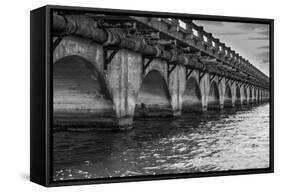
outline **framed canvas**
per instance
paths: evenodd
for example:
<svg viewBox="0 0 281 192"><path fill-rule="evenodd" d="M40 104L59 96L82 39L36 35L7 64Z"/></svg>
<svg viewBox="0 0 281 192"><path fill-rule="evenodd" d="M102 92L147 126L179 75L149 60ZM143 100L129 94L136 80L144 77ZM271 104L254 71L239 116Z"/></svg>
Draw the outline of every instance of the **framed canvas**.
<svg viewBox="0 0 281 192"><path fill-rule="evenodd" d="M46 186L51 186L182 178L262 173L273 173L273 19L267 19L218 16L108 9L58 6L49 5L31 11L31 114L30 175L31 181Z"/></svg>

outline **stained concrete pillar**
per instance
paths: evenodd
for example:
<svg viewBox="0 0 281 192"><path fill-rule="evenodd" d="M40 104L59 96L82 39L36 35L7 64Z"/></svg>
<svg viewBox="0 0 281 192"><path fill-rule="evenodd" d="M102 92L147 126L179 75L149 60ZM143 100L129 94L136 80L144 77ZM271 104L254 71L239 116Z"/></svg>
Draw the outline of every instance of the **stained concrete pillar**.
<svg viewBox="0 0 281 192"><path fill-rule="evenodd" d="M267 90L266 92L266 101L269 101L270 99L270 94Z"/></svg>
<svg viewBox="0 0 281 192"><path fill-rule="evenodd" d="M243 105L247 105L247 98L248 94L247 96L247 91L244 83L243 85L242 83L241 87L242 99L242 103Z"/></svg>
<svg viewBox="0 0 281 192"><path fill-rule="evenodd" d="M256 104L256 89L254 87L253 92L253 103Z"/></svg>
<svg viewBox="0 0 281 192"><path fill-rule="evenodd" d="M253 87L249 87L249 92L250 94L249 99L249 103L252 104L253 104L253 100L254 102L253 97L254 99Z"/></svg>
<svg viewBox="0 0 281 192"><path fill-rule="evenodd" d="M133 119L136 100L137 94L139 89L140 89L142 77L142 57L140 54L127 50L119 50L117 54L113 58L111 62L108 66L104 73L105 73L106 80L113 100L113 105L116 115L116 122L117 126L121 129L127 129L132 127L133 123Z"/></svg>
<svg viewBox="0 0 281 192"><path fill-rule="evenodd" d="M225 78L224 77L218 82L219 88L220 103L220 109L223 109L224 107L225 94L226 86L225 82Z"/></svg>
<svg viewBox="0 0 281 192"><path fill-rule="evenodd" d="M237 83L236 86L238 86L240 93L240 104L243 105L244 98L245 98L244 94L244 90L243 85L239 86Z"/></svg>
<svg viewBox="0 0 281 192"><path fill-rule="evenodd" d="M259 103L261 103L262 102L261 97L261 89L259 89Z"/></svg>
<svg viewBox="0 0 281 192"><path fill-rule="evenodd" d="M208 102L208 97L210 86L209 74L207 73L202 77L201 78L199 83L200 85L201 96L202 106L202 111L206 111L207 110Z"/></svg>
<svg viewBox="0 0 281 192"><path fill-rule="evenodd" d="M257 103L260 103L260 91L261 90L257 89Z"/></svg>
<svg viewBox="0 0 281 192"><path fill-rule="evenodd" d="M234 83L231 84L232 94L232 107L235 107L236 95L236 84Z"/></svg>
<svg viewBox="0 0 281 192"><path fill-rule="evenodd" d="M262 102L265 102L265 90L262 90Z"/></svg>
<svg viewBox="0 0 281 192"><path fill-rule="evenodd" d="M233 105L232 98L233 92L231 87L229 83L228 83L226 78L224 78L225 89L224 92L224 108L227 107L233 106L232 103Z"/></svg>
<svg viewBox="0 0 281 192"><path fill-rule="evenodd" d="M246 104L249 105L250 101L250 94L249 87L245 85L243 86L246 88L244 88L246 92L247 96L246 100Z"/></svg>
<svg viewBox="0 0 281 192"><path fill-rule="evenodd" d="M173 71L169 74L168 79L168 84L170 95L170 100L173 116L180 116L182 113L183 96L184 90L185 92L186 80L186 71L185 67L181 65L177 65Z"/></svg>

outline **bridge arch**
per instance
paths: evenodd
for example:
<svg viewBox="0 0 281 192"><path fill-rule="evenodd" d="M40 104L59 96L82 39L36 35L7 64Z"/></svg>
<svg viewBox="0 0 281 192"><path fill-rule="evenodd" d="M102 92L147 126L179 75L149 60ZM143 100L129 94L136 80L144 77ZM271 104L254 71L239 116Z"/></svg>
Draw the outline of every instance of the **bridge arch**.
<svg viewBox="0 0 281 192"><path fill-rule="evenodd" d="M265 100L264 90L261 90L261 99L263 103Z"/></svg>
<svg viewBox="0 0 281 192"><path fill-rule="evenodd" d="M55 63L61 59L70 56L78 56L83 58L93 64L97 70L101 73L102 73L104 65L103 58L103 49L101 45L97 44L94 43L82 38L71 36L67 36L65 37L64 37L53 51L53 63Z"/></svg>
<svg viewBox="0 0 281 192"><path fill-rule="evenodd" d="M246 86L244 84L243 89L243 96L244 94L243 100L243 104L248 104L248 94Z"/></svg>
<svg viewBox="0 0 281 192"><path fill-rule="evenodd" d="M146 59L143 61L150 64L148 64L148 65L146 69L142 69L145 71L143 71L144 77L142 78L144 78L152 71L157 71L161 74L162 78L166 81L166 83L168 82L167 71L167 62L164 60L158 59L154 59L149 63L149 61L150 60Z"/></svg>
<svg viewBox="0 0 281 192"><path fill-rule="evenodd" d="M259 88L256 88L256 103L259 103Z"/></svg>
<svg viewBox="0 0 281 192"><path fill-rule="evenodd" d="M202 95L199 82L198 77L195 73L192 73L188 79L186 81L185 92L184 90L183 97L183 104L182 111L185 112L192 110L202 110Z"/></svg>
<svg viewBox="0 0 281 192"><path fill-rule="evenodd" d="M231 107L232 105L232 95L231 86L228 84L226 84L224 99L224 107Z"/></svg>
<svg viewBox="0 0 281 192"><path fill-rule="evenodd" d="M256 103L257 101L257 93L256 88L253 88L253 102Z"/></svg>
<svg viewBox="0 0 281 192"><path fill-rule="evenodd" d="M54 123L58 125L81 126L98 125L100 120L97 116L101 116L108 119L107 122L114 122L114 111L112 99L105 80L102 75L93 63L85 58L75 55L62 57L53 64L53 87L54 95L53 99L54 117Z"/></svg>
<svg viewBox="0 0 281 192"><path fill-rule="evenodd" d="M235 90L236 88L235 95L235 106L238 106L242 104L241 101L241 93L240 88L237 84L236 86Z"/></svg>
<svg viewBox="0 0 281 192"><path fill-rule="evenodd" d="M250 86L249 88L249 103L252 104L253 102L253 90Z"/></svg>
<svg viewBox="0 0 281 192"><path fill-rule="evenodd" d="M139 90L137 95L135 111L134 115L135 117L152 116L171 116L172 114L171 106L170 101L170 95L167 82L163 76L162 73L157 70L150 70L145 76L142 81L141 86Z"/></svg>
<svg viewBox="0 0 281 192"><path fill-rule="evenodd" d="M261 91L262 90L258 89L258 102L261 102Z"/></svg>
<svg viewBox="0 0 281 192"><path fill-rule="evenodd" d="M216 109L220 108L220 95L219 86L217 82L216 81L212 81L210 85L208 96L208 108L211 109Z"/></svg>

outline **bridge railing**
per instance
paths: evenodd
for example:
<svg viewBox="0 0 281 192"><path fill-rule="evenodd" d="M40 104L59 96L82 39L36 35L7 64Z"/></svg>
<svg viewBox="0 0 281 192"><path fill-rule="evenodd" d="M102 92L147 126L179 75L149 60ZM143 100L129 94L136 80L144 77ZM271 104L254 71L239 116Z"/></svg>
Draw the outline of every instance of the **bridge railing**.
<svg viewBox="0 0 281 192"><path fill-rule="evenodd" d="M204 28L193 23L192 20L188 20L174 19L169 18L165 20L172 22L173 20L173 25L178 24L179 30L185 32L187 41L191 44L194 45L200 49L202 49L215 56L219 58L223 62L228 64L235 68L244 72L248 75L254 76L264 82L269 83L269 79L259 70L247 60L241 56L229 47L227 47L224 43L220 42L220 39L216 38L210 33L204 31Z"/></svg>

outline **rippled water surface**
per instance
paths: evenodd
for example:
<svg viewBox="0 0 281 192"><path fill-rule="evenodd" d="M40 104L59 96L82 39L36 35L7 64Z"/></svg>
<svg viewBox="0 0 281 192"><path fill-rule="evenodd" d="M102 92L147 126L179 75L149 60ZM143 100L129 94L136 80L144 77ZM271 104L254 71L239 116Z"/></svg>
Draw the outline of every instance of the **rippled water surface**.
<svg viewBox="0 0 281 192"><path fill-rule="evenodd" d="M258 168L265 168L269 166L269 104L264 104L257 106L251 106L214 111L201 112L185 114L180 118L176 119L166 118L158 118L141 119L135 120L133 129L126 131L67 131L54 133L53 174L54 180L82 179L89 178L113 177L143 175L198 172Z"/></svg>

